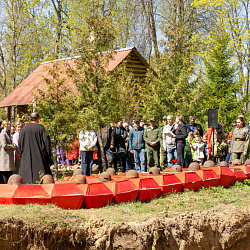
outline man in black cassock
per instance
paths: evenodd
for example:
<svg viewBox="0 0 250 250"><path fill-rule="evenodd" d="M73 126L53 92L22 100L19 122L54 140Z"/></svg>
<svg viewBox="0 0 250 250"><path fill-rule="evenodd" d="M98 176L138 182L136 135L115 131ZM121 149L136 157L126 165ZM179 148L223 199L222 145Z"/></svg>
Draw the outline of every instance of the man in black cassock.
<svg viewBox="0 0 250 250"><path fill-rule="evenodd" d="M24 183L31 183L35 184L40 181L42 175L48 174L52 175L50 169L51 159L50 144L50 140L49 136L47 132L43 126L39 124L39 114L36 112L30 114L30 123L25 126L20 132L18 144L21 152L21 165L19 173L22 177Z"/></svg>

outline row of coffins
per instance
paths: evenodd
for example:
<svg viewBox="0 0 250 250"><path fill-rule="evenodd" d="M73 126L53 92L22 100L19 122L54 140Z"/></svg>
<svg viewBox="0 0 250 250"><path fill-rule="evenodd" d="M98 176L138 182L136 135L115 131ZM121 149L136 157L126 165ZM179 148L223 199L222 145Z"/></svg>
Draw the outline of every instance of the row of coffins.
<svg viewBox="0 0 250 250"><path fill-rule="evenodd" d="M23 184L20 176L14 175L8 182L13 185L5 184L0 184L0 204L27 204L31 203L40 204L46 204L51 203L65 209L94 208L99 208L111 203L119 204L125 202L134 202L138 200L142 202L172 193L178 193L182 191L189 190L197 191L203 187L208 188L220 185L226 187L233 185L237 181L241 182L250 177L250 165L226 166L222 164L218 167L213 164L201 166L195 163L191 163L188 169L181 169L180 165L175 165L170 169L166 169L163 173L156 168L151 168L148 173L138 173L134 170L116 175L114 169L109 169L102 174L89 176L84 176L81 169L76 170L73 176L64 178L62 181L54 181L51 176L42 178L42 184Z"/></svg>

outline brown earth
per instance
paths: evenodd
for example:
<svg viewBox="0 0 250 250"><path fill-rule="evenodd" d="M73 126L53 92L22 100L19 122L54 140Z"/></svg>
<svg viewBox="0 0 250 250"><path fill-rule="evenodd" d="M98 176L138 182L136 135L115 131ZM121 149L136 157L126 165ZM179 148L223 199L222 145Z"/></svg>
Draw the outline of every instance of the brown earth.
<svg viewBox="0 0 250 250"><path fill-rule="evenodd" d="M139 223L111 222L105 219L98 219L93 217L75 228L66 226L62 227L55 223L50 230L41 227L39 228L35 227L30 223L12 218L5 218L0 221L0 249L105 249L202 249L250 249L250 206L242 208L237 208L233 205L226 205L222 204L203 212L189 212L182 214L175 218L152 219Z"/></svg>

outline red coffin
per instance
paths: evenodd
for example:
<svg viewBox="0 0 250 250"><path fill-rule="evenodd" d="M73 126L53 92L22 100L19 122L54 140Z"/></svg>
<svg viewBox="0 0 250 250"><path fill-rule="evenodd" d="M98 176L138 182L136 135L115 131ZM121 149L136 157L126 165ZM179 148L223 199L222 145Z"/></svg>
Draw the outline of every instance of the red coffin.
<svg viewBox="0 0 250 250"><path fill-rule="evenodd" d="M183 184L183 188L186 189L195 191L199 190L202 186L202 180L199 176L195 171L191 171L189 172L185 172L175 173L176 177L181 180Z"/></svg>
<svg viewBox="0 0 250 250"><path fill-rule="evenodd" d="M209 167L209 169L212 169L216 174L220 176L220 185L226 187L232 186L234 184L235 174L231 171L229 167L213 166L215 167ZM206 167L202 167L202 169L207 169Z"/></svg>
<svg viewBox="0 0 250 250"><path fill-rule="evenodd" d="M17 187L17 185L0 184L0 204L12 204L14 203L13 198L15 192Z"/></svg>
<svg viewBox="0 0 250 250"><path fill-rule="evenodd" d="M248 178L250 178L250 165L246 165L245 168L245 172L244 173L248 175Z"/></svg>
<svg viewBox="0 0 250 250"><path fill-rule="evenodd" d="M159 197L161 190L161 189L158 184L157 184L153 178L132 178L128 179L139 189L138 197L141 202L153 199Z"/></svg>
<svg viewBox="0 0 250 250"><path fill-rule="evenodd" d="M235 174L227 167L219 167L220 169L220 185L226 187L232 186L234 184L235 178Z"/></svg>
<svg viewBox="0 0 250 250"><path fill-rule="evenodd" d="M165 195L171 193L177 193L181 192L183 185L183 183L177 178L175 174L171 173L165 173L161 175L152 175L151 178L153 178L161 188L161 192L160 194L164 196Z"/></svg>
<svg viewBox="0 0 250 250"><path fill-rule="evenodd" d="M248 179L248 176L239 168L231 168L231 170L235 175L235 182L242 182L246 179Z"/></svg>
<svg viewBox="0 0 250 250"><path fill-rule="evenodd" d="M59 207L66 209L77 209L81 208L82 202L83 204L84 195L82 191L73 183L64 183L66 182L61 183L57 182L59 183L55 183L52 191L51 198L51 202Z"/></svg>
<svg viewBox="0 0 250 250"><path fill-rule="evenodd" d="M23 205L31 203L34 203L44 205L51 202L51 193L53 186L53 184L42 184L44 185L38 184L26 184L24 185L18 185L13 197L13 200L14 204L19 204Z"/></svg>
<svg viewBox="0 0 250 250"><path fill-rule="evenodd" d="M78 184L77 187L83 192L85 196L83 206L84 204L85 208L99 208L111 203L114 195L108 187L103 183L99 182L100 183L82 184Z"/></svg>
<svg viewBox="0 0 250 250"><path fill-rule="evenodd" d="M220 176L215 173L212 169L202 169L204 170L199 170L195 171L200 177L202 179L202 183L205 189L206 188L210 188L210 187L219 185L220 180Z"/></svg>
<svg viewBox="0 0 250 250"><path fill-rule="evenodd" d="M243 165L241 166L237 166L237 168L240 168L244 173L245 174L246 174L248 180L250 177L250 165ZM236 168L232 166L231 165L230 169Z"/></svg>
<svg viewBox="0 0 250 250"><path fill-rule="evenodd" d="M114 181L104 182L105 185L114 193L114 197L113 199L116 204L119 204L123 202L135 202L138 194L138 189L133 183L128 180L123 180L121 181Z"/></svg>

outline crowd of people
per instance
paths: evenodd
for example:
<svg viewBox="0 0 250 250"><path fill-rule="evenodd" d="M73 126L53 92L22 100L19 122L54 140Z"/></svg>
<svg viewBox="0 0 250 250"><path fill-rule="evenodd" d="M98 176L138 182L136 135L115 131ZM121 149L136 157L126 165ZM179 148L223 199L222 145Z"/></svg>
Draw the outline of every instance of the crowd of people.
<svg viewBox="0 0 250 250"><path fill-rule="evenodd" d="M112 123L108 126L101 128L101 139L95 131L86 127L79 132L78 139L71 144L69 151L64 151L59 145L57 150L58 162L64 165L71 165L79 163L85 175L91 175L92 166L94 162L98 163L100 173L110 167L114 167L116 171L126 172L131 169L135 169L138 172L146 172L152 167L157 167L161 169L170 168L175 164L188 168L191 162L198 162L201 166L205 160L212 160L216 162L225 161L229 162L235 159L239 159L244 163L248 155L250 128L245 122L244 118L241 114L232 124L232 129L227 135L224 124L218 124L214 127L207 127L204 131L200 124L195 123L195 116L189 116L189 123L185 124L183 115L177 115L174 120L173 116L169 115L163 117L163 127L157 127L155 117L150 118L148 125L136 118L131 124L120 120L115 124ZM39 124L39 114L35 112L30 115L30 123L23 127L23 122L17 122L15 128L11 126L10 121L3 121L1 125L2 130L0 134L0 172L6 180L14 173L19 173L22 177L25 183L35 183L39 181L41 172L44 174L51 174L50 166L54 163L51 160L50 140L48 134L43 126ZM100 148L102 144L105 153L102 156Z"/></svg>

